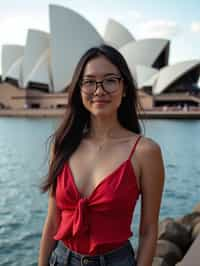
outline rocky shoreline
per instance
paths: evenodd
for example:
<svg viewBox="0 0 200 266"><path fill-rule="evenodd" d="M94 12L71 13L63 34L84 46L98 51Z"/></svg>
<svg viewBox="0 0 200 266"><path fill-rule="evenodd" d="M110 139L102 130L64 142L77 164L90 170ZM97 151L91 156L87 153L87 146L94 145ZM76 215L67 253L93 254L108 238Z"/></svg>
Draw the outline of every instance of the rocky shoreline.
<svg viewBox="0 0 200 266"><path fill-rule="evenodd" d="M200 265L200 261L190 265L184 264L184 259L187 254L190 250L193 244L200 236L200 203L193 208L192 212L184 216L177 219L167 218L160 222L159 226L159 230L156 251L153 264L152 266L176 266L174 265L180 266L185 265L189 266L196 265ZM200 244L198 248L200 254Z"/></svg>

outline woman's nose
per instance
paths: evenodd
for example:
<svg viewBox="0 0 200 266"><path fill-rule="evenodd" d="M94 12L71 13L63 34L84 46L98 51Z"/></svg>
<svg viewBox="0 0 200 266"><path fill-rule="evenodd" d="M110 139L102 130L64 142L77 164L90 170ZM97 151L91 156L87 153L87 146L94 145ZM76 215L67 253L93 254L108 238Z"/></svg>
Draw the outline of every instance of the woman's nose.
<svg viewBox="0 0 200 266"><path fill-rule="evenodd" d="M103 84L102 83L98 83L97 85L96 83L96 88L95 95L104 95L105 93L103 86Z"/></svg>

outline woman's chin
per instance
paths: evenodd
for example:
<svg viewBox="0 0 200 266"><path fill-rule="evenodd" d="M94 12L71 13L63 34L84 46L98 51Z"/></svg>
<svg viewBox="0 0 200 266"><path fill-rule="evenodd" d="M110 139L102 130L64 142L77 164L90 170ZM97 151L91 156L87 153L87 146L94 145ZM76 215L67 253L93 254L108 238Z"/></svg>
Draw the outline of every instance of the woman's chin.
<svg viewBox="0 0 200 266"><path fill-rule="evenodd" d="M92 116L97 118L104 117L112 117L113 116L113 112L108 112L110 111L103 109L105 110L101 109L95 109L97 110L93 110L91 113Z"/></svg>

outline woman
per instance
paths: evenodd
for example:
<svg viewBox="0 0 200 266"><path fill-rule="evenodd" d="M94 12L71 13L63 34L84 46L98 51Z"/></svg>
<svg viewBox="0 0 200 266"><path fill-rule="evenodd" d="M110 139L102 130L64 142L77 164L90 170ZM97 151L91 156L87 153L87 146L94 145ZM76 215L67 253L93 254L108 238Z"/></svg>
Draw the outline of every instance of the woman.
<svg viewBox="0 0 200 266"><path fill-rule="evenodd" d="M137 266L151 266L154 254L157 236L158 219L164 180L164 169L160 146L152 140L142 136L136 110L137 106L136 87L125 60L118 51L107 45L102 46L89 49L81 58L75 70L70 87L71 96L70 101L71 106L70 114L66 115L63 122L53 136L52 153L48 177L42 187L43 191L49 190L49 200L48 213L44 226L40 245L39 260L39 266L54 265L61 265L78 266L87 264L91 266L98 265L123 266L136 265L137 258ZM133 235L130 228L133 211L138 198L141 193L141 214L139 238L139 245L136 259L129 238Z"/></svg>

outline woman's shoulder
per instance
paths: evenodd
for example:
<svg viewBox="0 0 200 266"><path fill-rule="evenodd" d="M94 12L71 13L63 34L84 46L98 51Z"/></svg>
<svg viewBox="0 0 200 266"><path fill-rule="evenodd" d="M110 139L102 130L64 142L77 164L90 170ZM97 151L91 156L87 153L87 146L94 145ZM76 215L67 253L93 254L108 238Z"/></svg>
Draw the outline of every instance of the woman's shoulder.
<svg viewBox="0 0 200 266"><path fill-rule="evenodd" d="M156 158L160 156L161 156L161 148L158 142L157 142L151 138L145 136L141 134L137 134L133 133L135 134L130 135L130 145L132 145L132 149L134 149L134 152L135 156L139 161L144 160L147 158L149 160L150 156L152 158Z"/></svg>
<svg viewBox="0 0 200 266"><path fill-rule="evenodd" d="M130 146L131 144L133 145L137 142L138 142L137 145L138 146L137 149L141 151L139 152L143 152L148 153L154 151L159 151L160 149L160 145L156 141L151 138L145 136L141 134L137 134L127 130L128 137L130 141Z"/></svg>
<svg viewBox="0 0 200 266"><path fill-rule="evenodd" d="M138 135L139 138L140 136L140 149L141 151L146 153L146 152L148 153L154 151L159 151L161 149L159 143L154 140L148 137L146 137L142 135Z"/></svg>
<svg viewBox="0 0 200 266"><path fill-rule="evenodd" d="M160 145L154 140L148 137L142 136L141 137L137 147L136 155L140 166L144 166L153 167L153 165L159 164L159 161L161 164L162 160L162 153Z"/></svg>

